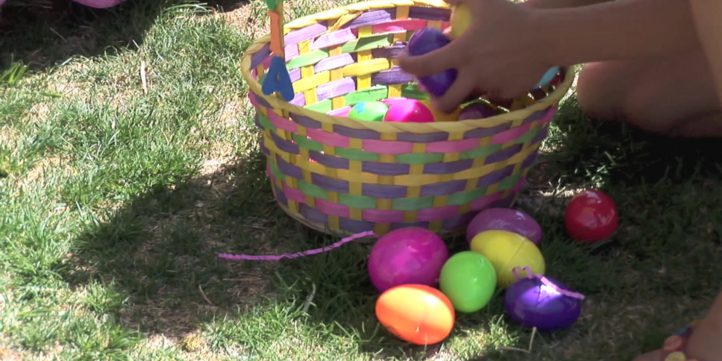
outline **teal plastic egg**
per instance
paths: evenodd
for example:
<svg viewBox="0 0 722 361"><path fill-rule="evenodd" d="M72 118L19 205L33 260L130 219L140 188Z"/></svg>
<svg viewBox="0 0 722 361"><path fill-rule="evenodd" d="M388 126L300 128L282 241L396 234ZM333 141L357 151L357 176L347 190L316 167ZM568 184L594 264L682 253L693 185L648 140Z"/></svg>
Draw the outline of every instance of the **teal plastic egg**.
<svg viewBox="0 0 722 361"><path fill-rule="evenodd" d="M348 115L349 118L362 121L371 121L378 122L383 120L387 113L389 109L387 105L382 102L378 101L373 101L369 102L360 102L354 105Z"/></svg>

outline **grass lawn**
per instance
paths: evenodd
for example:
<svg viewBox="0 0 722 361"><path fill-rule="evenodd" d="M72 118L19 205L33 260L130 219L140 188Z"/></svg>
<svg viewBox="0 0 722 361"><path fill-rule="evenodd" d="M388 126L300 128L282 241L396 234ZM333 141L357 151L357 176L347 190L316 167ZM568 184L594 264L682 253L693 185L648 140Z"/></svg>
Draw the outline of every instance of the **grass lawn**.
<svg viewBox="0 0 722 361"><path fill-rule="evenodd" d="M569 331L535 336L530 353L512 349L527 348L532 332L513 325L503 316L500 297L478 314L459 316L453 336L440 346L424 349L399 342L378 326L373 313L375 294L364 269L371 241L350 244L329 254L279 263L229 263L216 260L216 251L262 253L297 251L337 240L306 229L284 215L275 204L263 171L264 161L237 62L251 41L266 32L263 2L237 3L233 11L219 12L191 2L129 0L124 6L108 12L77 11L72 19L46 25L42 19L22 21L0 32L0 360L220 360L401 359L456 360L628 360L643 351L656 348L667 335L703 311L720 286L722 250L722 159L719 141L674 141L650 137L617 124L597 125L582 117L573 96L564 100L541 158L518 205L536 217L546 231L542 245L550 274L588 296L582 319ZM609 244L585 248L572 242L563 231L562 210L570 195L586 187L601 187L616 199L621 213L621 227ZM288 0L289 17L293 18L337 5L330 1ZM455 251L463 248L461 240L449 240Z"/></svg>

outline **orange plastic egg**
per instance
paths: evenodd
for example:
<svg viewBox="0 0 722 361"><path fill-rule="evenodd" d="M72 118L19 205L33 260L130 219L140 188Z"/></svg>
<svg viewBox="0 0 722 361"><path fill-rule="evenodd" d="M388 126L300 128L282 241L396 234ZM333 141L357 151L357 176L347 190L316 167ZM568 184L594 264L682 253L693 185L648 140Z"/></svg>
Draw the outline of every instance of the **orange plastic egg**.
<svg viewBox="0 0 722 361"><path fill-rule="evenodd" d="M453 328L455 320L455 313L452 303L440 290L424 285L408 284L394 287L381 294L376 303L375 311L377 319L390 333L403 340L418 345L429 345L439 343L448 337Z"/></svg>

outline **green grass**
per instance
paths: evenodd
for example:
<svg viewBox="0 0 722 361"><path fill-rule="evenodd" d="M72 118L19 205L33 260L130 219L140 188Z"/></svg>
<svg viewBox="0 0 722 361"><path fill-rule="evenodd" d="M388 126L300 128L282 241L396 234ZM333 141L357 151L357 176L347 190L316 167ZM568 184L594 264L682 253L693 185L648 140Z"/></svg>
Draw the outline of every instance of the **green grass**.
<svg viewBox="0 0 722 361"><path fill-rule="evenodd" d="M236 66L246 46L265 29L262 2L242 5L235 13L220 14L188 1L132 1L111 12L83 12L47 28L40 20L24 23L4 34L0 44L0 324L0 358L31 360L286 360L290 359L569 360L623 360L658 346L667 334L702 312L719 287L722 250L722 163L714 142L671 141L647 136L619 125L594 125L582 116L573 97L565 101L519 206L533 214L545 229L543 249L550 273L588 296L582 319L571 330L536 336L530 353L508 349L527 347L532 333L509 323L503 314L499 297L480 313L459 316L453 336L441 346L420 349L396 340L378 326L373 313L375 295L364 268L371 242L357 242L325 255L273 264L218 262L216 251L263 253L294 251L332 242L336 239L310 231L286 217L273 201L241 77ZM618 201L622 226L610 243L583 248L565 236L562 221L563 204L575 190L600 186ZM291 17L315 12L331 4L303 0L292 3ZM148 77L147 92L139 78L143 67ZM454 251L462 244L451 239Z"/></svg>

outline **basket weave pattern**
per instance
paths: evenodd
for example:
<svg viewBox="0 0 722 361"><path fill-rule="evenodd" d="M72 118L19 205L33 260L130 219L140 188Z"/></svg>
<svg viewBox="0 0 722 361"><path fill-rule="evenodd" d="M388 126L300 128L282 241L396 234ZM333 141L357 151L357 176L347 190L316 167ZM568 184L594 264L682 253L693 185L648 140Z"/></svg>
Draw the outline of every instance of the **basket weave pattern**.
<svg viewBox="0 0 722 361"><path fill-rule="evenodd" d="M448 26L449 10L442 1L394 0L361 3L299 19L285 26L285 57L296 96L290 103L275 96L263 95L260 83L271 61L270 40L267 36L250 46L242 61L242 72L249 85L249 98L256 111L256 124L263 130L262 148L267 157L267 173L278 203L290 216L315 229L328 233L342 235L372 230L380 235L398 227L421 226L443 234L462 232L468 221L480 210L492 206L510 206L535 159L556 110L556 104L571 85L572 72L567 71L561 83L549 89L542 97L517 100L512 111L484 119L427 123L362 122L341 117L357 102L403 97L425 100L427 96L410 83L414 79L394 65L390 59L400 52L414 31L427 27L443 28Z"/></svg>

